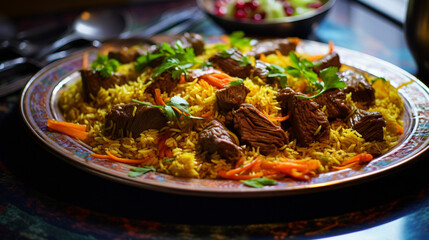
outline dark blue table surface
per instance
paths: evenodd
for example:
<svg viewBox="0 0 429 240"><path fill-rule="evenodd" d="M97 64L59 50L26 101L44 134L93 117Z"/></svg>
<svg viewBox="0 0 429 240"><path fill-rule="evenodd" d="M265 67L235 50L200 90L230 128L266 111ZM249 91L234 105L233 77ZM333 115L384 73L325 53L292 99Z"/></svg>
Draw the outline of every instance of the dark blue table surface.
<svg viewBox="0 0 429 240"><path fill-rule="evenodd" d="M238 239L412 239L429 239L429 165L426 152L410 164L371 181L349 187L315 193L284 197L231 199L184 196L150 191L120 184L95 176L69 165L51 154L34 139L21 119L18 106L20 91L0 99L0 239ZM413 74L417 71L416 66L407 48L402 28L354 1L338 0L335 6L318 28L307 38L323 42L334 41L336 45L366 53L394 64ZM165 2L139 3L115 7L127 10L137 21L143 23L165 10L193 1ZM71 21L76 12L40 16L24 17L12 20L18 28L28 28L38 21ZM210 35L225 33L207 18L191 31Z"/></svg>

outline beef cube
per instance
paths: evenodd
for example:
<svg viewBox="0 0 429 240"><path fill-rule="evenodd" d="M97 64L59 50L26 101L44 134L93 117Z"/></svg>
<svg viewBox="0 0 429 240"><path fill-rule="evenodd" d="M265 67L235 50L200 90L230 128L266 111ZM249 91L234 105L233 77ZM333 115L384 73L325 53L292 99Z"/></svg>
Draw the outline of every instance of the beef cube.
<svg viewBox="0 0 429 240"><path fill-rule="evenodd" d="M241 78L245 78L249 76L253 70L253 68L251 64L249 64L245 66L239 61L236 60L238 59L242 59L243 55L238 50L232 49L232 53L229 57L225 57L218 53L213 56L209 59L209 62L212 62L215 68L221 69L224 72L232 76Z"/></svg>
<svg viewBox="0 0 429 240"><path fill-rule="evenodd" d="M357 131L367 141L383 141L384 137L383 127L385 127L386 123L381 113L379 112L368 112L361 109L357 109L354 113L348 120L349 126L353 129Z"/></svg>
<svg viewBox="0 0 429 240"><path fill-rule="evenodd" d="M237 132L240 139L240 143L249 145L255 148L259 148L259 151L263 154L269 154L276 151L281 147L288 143L288 138L285 133L282 129L267 118L264 114L251 104L243 103L238 109L233 111L233 125L236 132Z"/></svg>
<svg viewBox="0 0 429 240"><path fill-rule="evenodd" d="M344 92L338 89L332 89L323 93L317 97L313 99L314 101L318 103L321 107L326 106L326 112L330 120L338 118L346 118L352 112L351 107L346 101L346 96Z"/></svg>
<svg viewBox="0 0 429 240"><path fill-rule="evenodd" d="M358 73L351 70L347 70L339 73L339 77L348 85L344 90L345 94L346 93L352 92L352 98L354 101L361 102L367 105L371 105L374 104L375 98L375 91L372 86L366 78L362 75Z"/></svg>
<svg viewBox="0 0 429 240"><path fill-rule="evenodd" d="M261 61L260 60L256 60L254 69L252 73L252 77L258 77L265 82L268 80L271 80L272 83L272 79L268 79L269 70L268 69L269 64Z"/></svg>
<svg viewBox="0 0 429 240"><path fill-rule="evenodd" d="M255 56L255 58L259 59L261 55L262 54L267 55L272 54L278 51L283 55L287 56L288 55L290 51L295 51L297 46L296 42L295 41L291 41L287 39L276 39L274 40L265 40L261 41L254 46L253 47L252 51L248 54Z"/></svg>
<svg viewBox="0 0 429 240"><path fill-rule="evenodd" d="M161 90L161 92L164 92L171 93L173 90L177 85L179 81L180 80L175 80L172 78L172 74L169 72L165 72L160 75L154 78L149 79L153 82L146 88L145 92L149 92L153 94L155 89L157 88Z"/></svg>
<svg viewBox="0 0 429 240"><path fill-rule="evenodd" d="M289 115L288 125L282 125L286 128L289 128L293 137L296 139L299 146L306 146L315 141L323 141L328 139L330 134L330 124L326 115L320 108L319 104L309 99L298 97L298 93L289 88L281 89L281 91L276 99L280 102L283 113Z"/></svg>
<svg viewBox="0 0 429 240"><path fill-rule="evenodd" d="M201 146L201 150L209 153L210 154L217 152L224 158L231 161L236 161L240 159L242 154L242 150L234 141L234 140L228 132L226 128L222 123L217 120L211 120L199 134L199 142Z"/></svg>
<svg viewBox="0 0 429 240"><path fill-rule="evenodd" d="M216 91L216 99L217 105L219 110L225 112L231 111L232 109L236 109L244 102L247 95L250 91L244 84L240 84L238 85L230 85L225 88Z"/></svg>
<svg viewBox="0 0 429 240"><path fill-rule="evenodd" d="M159 130L166 126L167 126L167 119L163 114L161 109L137 103L130 103L124 104L115 105L107 115L106 114L105 120L104 133L114 139L122 137L127 137L131 136L135 138L139 137L141 133L145 130L150 129L157 129Z"/></svg>
<svg viewBox="0 0 429 240"><path fill-rule="evenodd" d="M182 47L185 48L192 47L196 56L203 54L204 52L205 43L203 38L200 34L192 33L184 33L184 34L177 39L177 40L173 41L170 45L174 47L176 41L179 40L182 44Z"/></svg>
<svg viewBox="0 0 429 240"><path fill-rule="evenodd" d="M339 55L335 52L333 52L329 54L320 59L314 61L313 63L316 64L320 64L319 66L313 67L313 71L318 74L320 73L320 71L326 68L331 67L337 67L339 70L341 66Z"/></svg>
<svg viewBox="0 0 429 240"><path fill-rule="evenodd" d="M82 81L83 93L84 101L89 102L93 100L97 95L101 88L108 89L113 87L116 85L122 85L127 83L127 79L125 75L116 73L107 78L101 76L99 72L88 69L80 70Z"/></svg>
<svg viewBox="0 0 429 240"><path fill-rule="evenodd" d="M124 47L117 51L110 51L108 54L108 58L115 59L119 61L119 62L123 64L128 63L135 62L139 56L146 54L146 51L140 47L138 46L134 46L129 48L128 47Z"/></svg>

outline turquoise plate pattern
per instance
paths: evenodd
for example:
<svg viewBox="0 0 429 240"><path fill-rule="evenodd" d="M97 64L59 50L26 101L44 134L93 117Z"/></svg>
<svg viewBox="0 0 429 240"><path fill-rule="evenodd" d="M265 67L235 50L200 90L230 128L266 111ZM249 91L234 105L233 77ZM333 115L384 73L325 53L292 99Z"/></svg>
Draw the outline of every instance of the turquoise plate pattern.
<svg viewBox="0 0 429 240"><path fill-rule="evenodd" d="M387 62L365 54L336 46L335 50L339 53L342 63L376 76L388 79L394 87L409 83L398 90L405 104L405 110L402 117L404 121L404 133L396 147L359 169L347 169L321 174L308 181L298 181L291 179L280 181L275 185L258 188L247 187L238 181L228 180L198 179L182 178L155 172L151 172L136 178L129 177L128 172L131 166L91 157L92 149L80 141L65 135L51 131L46 127L47 119L63 119L57 105L57 100L60 93L66 90L70 84L81 79L78 71L82 68L83 51L76 54L48 65L33 76L23 91L20 104L22 117L31 131L39 141L61 159L79 168L102 177L125 184L152 190L177 194L214 197L264 197L301 194L349 186L383 176L392 172L416 160L429 147L429 92L427 87L411 74ZM296 51L311 54L322 54L328 52L329 47L327 44L306 40L302 40ZM90 60L95 59L96 53L104 49L86 49ZM219 37L208 37L207 42L217 42Z"/></svg>

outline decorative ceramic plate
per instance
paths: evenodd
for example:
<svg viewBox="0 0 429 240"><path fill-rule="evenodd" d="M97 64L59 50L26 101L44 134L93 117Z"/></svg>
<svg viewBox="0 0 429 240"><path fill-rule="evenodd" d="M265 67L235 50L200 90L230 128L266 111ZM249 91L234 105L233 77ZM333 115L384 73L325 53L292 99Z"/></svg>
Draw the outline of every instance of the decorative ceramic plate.
<svg viewBox="0 0 429 240"><path fill-rule="evenodd" d="M342 63L377 76L389 79L394 87L413 81L398 90L403 99L405 108L402 118L404 122L404 133L396 146L389 151L358 170L348 169L321 174L308 181L298 181L291 179L284 181L280 181L275 185L262 188L253 188L243 185L240 181L224 180L181 178L156 172L151 172L136 178L132 178L127 175L131 166L92 157L92 149L80 141L60 133L49 131L46 126L47 118L64 120L57 106L57 100L60 93L66 89L72 83L81 79L78 71L82 68L83 53L79 53L49 65L36 74L25 87L21 100L21 111L25 122L38 139L56 154L70 163L82 169L103 177L126 184L153 190L179 194L224 197L252 197L299 194L330 189L336 187L343 187L382 176L414 160L429 147L429 92L427 87L415 77L393 65L373 57L354 51L336 47ZM330 47L326 44L303 40L296 51L314 54L322 54L327 52ZM99 49L89 49L89 59L94 60ZM208 41L217 41L213 38Z"/></svg>

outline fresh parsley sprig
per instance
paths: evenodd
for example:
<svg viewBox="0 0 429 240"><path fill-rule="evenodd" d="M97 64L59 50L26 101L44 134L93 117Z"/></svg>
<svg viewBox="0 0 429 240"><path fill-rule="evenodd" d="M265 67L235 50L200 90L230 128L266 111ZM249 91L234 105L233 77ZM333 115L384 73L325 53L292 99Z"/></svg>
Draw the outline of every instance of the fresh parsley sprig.
<svg viewBox="0 0 429 240"><path fill-rule="evenodd" d="M297 78L303 77L302 76L308 80L310 84L314 86L318 89L322 88L321 84L318 80L318 76L317 75L311 68L320 65L320 63L318 64L314 64L310 61L306 59L299 59L297 55L292 51L288 53L292 64L292 66L287 66L285 71L289 74Z"/></svg>
<svg viewBox="0 0 429 240"><path fill-rule="evenodd" d="M264 176L265 177L258 178L254 178L246 180L241 180L241 182L248 186L257 188L261 188L268 185L274 185L278 183L275 180L268 178Z"/></svg>
<svg viewBox="0 0 429 240"><path fill-rule="evenodd" d="M121 64L115 59L110 59L109 60L108 55L97 54L97 56L96 60L91 63L91 68L95 71L99 72L102 77L106 78L110 77L113 73L117 71L117 67Z"/></svg>
<svg viewBox="0 0 429 240"><path fill-rule="evenodd" d="M242 49L248 46L254 45L257 41L256 40L251 38L245 37L245 33L242 31L234 31L228 36L229 42L229 44L217 44L216 43L215 48L220 51L230 48L233 48Z"/></svg>
<svg viewBox="0 0 429 240"><path fill-rule="evenodd" d="M187 118L198 119L202 119L204 118L194 116L190 114L189 109L189 103L184 99L178 96L173 96L170 101L164 105L161 106L148 103L133 99L132 101L138 103L154 107L159 108L163 111L164 115L171 121L179 121L182 116L186 117Z"/></svg>
<svg viewBox="0 0 429 240"><path fill-rule="evenodd" d="M314 95L309 97L301 95L296 96L308 99L314 98L320 95L326 91L330 89L334 89L336 88L341 89L347 86L347 84L339 78L338 74L337 76L338 68L336 67L329 67L320 71L320 76L322 80L322 88L318 93Z"/></svg>
<svg viewBox="0 0 429 240"><path fill-rule="evenodd" d="M242 67L244 67L251 64L251 62L247 55L243 54L244 55L240 58L234 56L235 51L238 51L234 48L229 48L231 49L226 49L218 53L222 58L226 58L230 57L236 61L239 62L239 66Z"/></svg>
<svg viewBox="0 0 429 240"><path fill-rule="evenodd" d="M287 76L285 73L285 69L280 66L273 64L271 64L267 66L268 73L268 77L271 78L279 78L279 80L281 88L286 88L287 86Z"/></svg>
<svg viewBox="0 0 429 240"><path fill-rule="evenodd" d="M128 176L133 178L138 177L148 172L153 171L155 172L157 170L154 167L150 166L146 166L142 167L137 167L131 168L129 172L128 171Z"/></svg>
<svg viewBox="0 0 429 240"><path fill-rule="evenodd" d="M161 63L154 72L152 77L156 77L160 75L165 72L171 72L172 78L176 80L180 78L183 73L186 79L188 76L188 69L192 67L197 64L203 64L195 58L194 49L190 47L184 49L181 42L177 41L175 44L175 48L166 43L161 44L159 50L155 53L148 53L139 57L136 61L137 61L136 69L141 69L145 67L153 61L159 58L164 57Z"/></svg>

